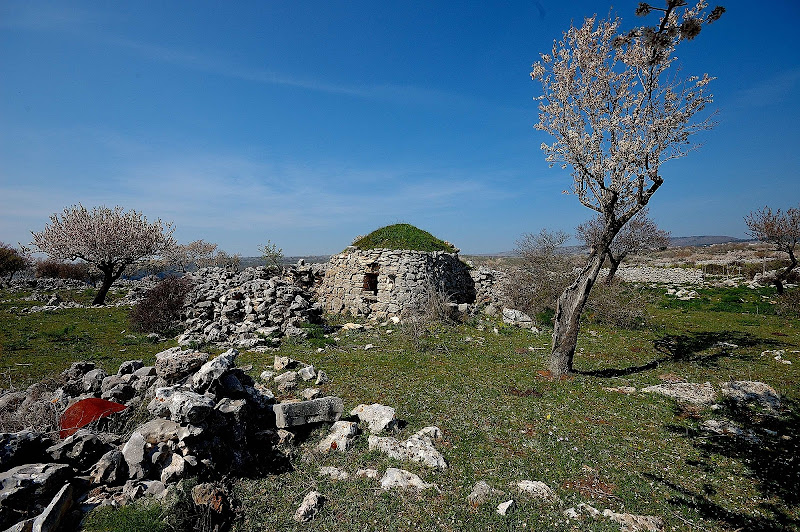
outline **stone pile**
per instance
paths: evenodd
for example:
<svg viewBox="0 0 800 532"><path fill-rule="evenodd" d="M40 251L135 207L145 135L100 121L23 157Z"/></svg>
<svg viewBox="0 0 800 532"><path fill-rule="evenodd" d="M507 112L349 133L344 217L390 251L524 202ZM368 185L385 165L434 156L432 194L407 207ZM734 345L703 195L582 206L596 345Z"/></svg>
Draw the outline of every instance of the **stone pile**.
<svg viewBox="0 0 800 532"><path fill-rule="evenodd" d="M56 311L67 308L84 308L92 305L84 305L71 301L64 301L57 292L83 290L91 286L85 282L72 279L44 278L25 278L12 281L9 287L12 290L32 290L31 294L22 299L29 301L35 301L43 304L29 307L11 307L11 311L21 314ZM119 307L134 305L142 296L145 292L155 286L156 282L152 281L120 279L113 284L110 293L118 296L124 290L124 297L115 297L114 302L105 305Z"/></svg>
<svg viewBox="0 0 800 532"><path fill-rule="evenodd" d="M0 529L27 530L37 522L56 523L46 530L55 530L67 521L74 523L83 511L99 505L121 505L146 495L160 497L178 480L190 476L209 481L229 474L245 476L286 469L295 432L318 423L336 423L344 409L341 398L323 397L307 401L292 399L277 403L271 390L234 365L238 352L233 348L216 357L176 347L157 354L155 366L144 366L141 361L125 361L112 376L90 362L77 362L61 374L62 386L48 396L40 395L40 401L58 408L78 408L88 399L103 398L124 404L126 409L83 426L73 427L74 433L60 440L57 435L26 431L0 434ZM0 398L3 408L30 408L24 404L29 393L6 394ZM321 384L327 378L304 365L300 370L306 376L313 374Z"/></svg>
<svg viewBox="0 0 800 532"><path fill-rule="evenodd" d="M701 269L693 268L663 268L647 266L622 266L616 271L615 278L627 282L664 284L687 285L698 285L704 283L704 275ZM602 269L598 277L603 280L608 273L608 269Z"/></svg>
<svg viewBox="0 0 800 532"><path fill-rule="evenodd" d="M236 273L220 268L203 268L186 276L196 284L187 297L184 310L184 321L185 331L178 339L180 345L221 344L246 349L275 347L283 336L301 336L306 333L298 326L304 322L319 323L322 310L312 299L312 294L306 289L284 278L265 267L255 267ZM299 273L296 279L305 279L307 283L312 271L309 267L308 275Z"/></svg>

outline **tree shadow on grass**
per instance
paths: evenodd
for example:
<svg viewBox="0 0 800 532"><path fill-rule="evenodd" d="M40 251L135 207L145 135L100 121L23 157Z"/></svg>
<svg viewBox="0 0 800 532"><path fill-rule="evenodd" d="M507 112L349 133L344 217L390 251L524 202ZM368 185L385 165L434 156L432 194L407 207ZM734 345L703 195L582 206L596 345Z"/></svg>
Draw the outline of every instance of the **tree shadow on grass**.
<svg viewBox="0 0 800 532"><path fill-rule="evenodd" d="M606 378L621 377L654 369L661 364L669 362L694 362L705 367L716 367L720 358L732 358L749 359L749 355L734 352L737 348L761 345L780 345L780 342L773 339L766 339L758 338L750 334L736 331L716 331L714 332L699 332L677 335L665 335L653 341L655 351L664 355L645 364L621 368L611 368L607 369L575 372L583 375ZM702 353L714 347L718 348L715 352L708 354Z"/></svg>
<svg viewBox="0 0 800 532"><path fill-rule="evenodd" d="M784 410L777 416L746 405L727 400L716 414L736 424L743 431L739 435L727 433L718 435L694 430L687 430L685 426L669 425L666 429L690 439L692 444L700 451L700 459L686 463L691 467L698 469L698 473L717 474L715 464L720 456L735 460L747 469L747 473L734 482L754 482L758 490L767 501L759 503L752 513L731 510L710 499L715 490L711 485L704 486L702 492L695 492L662 477L650 474L646 476L671 488L679 494L670 500L671 504L695 509L705 518L722 521L734 529L746 531L776 531L800 529L800 520L789 511L800 505L800 417L797 413L800 406L796 401L785 401Z"/></svg>

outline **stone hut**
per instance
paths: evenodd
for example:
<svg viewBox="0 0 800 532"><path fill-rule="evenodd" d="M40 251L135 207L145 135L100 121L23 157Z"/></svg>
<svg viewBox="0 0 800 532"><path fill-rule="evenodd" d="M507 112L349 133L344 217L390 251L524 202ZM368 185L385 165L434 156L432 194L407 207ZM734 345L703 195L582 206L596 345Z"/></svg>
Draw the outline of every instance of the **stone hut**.
<svg viewBox="0 0 800 532"><path fill-rule="evenodd" d="M398 224L384 228L358 240L339 254L331 257L322 283L318 290L318 296L326 311L337 313L347 313L380 319L401 314L405 310L417 305L429 291L435 289L448 296L449 300L454 304L475 303L475 285L470 275L469 267L460 260L457 249L450 244L439 240L428 233L407 224ZM378 232L401 234L406 238L372 238Z"/></svg>

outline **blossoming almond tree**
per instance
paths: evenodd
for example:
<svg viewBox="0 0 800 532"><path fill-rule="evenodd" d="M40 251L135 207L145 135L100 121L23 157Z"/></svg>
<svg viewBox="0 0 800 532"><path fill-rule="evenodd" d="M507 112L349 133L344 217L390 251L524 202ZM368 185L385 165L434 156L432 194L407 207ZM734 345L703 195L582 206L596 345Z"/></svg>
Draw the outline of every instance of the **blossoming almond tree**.
<svg viewBox="0 0 800 532"><path fill-rule="evenodd" d="M141 213L134 210L125 211L119 206L112 209L105 207L95 207L90 211L80 205L65 208L61 216L55 214L51 215L49 224L40 232L32 232L34 246L56 259L69 260L80 259L97 267L103 274L102 284L92 304L103 304L111 284L120 277L128 265L145 258L162 254L175 245L172 235L173 229L170 224L163 224L160 219L150 224Z"/></svg>
<svg viewBox="0 0 800 532"><path fill-rule="evenodd" d="M555 378L571 372L582 310L614 238L626 223L644 208L663 182L659 167L666 161L685 156L694 146L689 141L691 134L713 127L710 117L699 120L694 119L713 99L706 89L710 76L681 78L677 73L675 50L681 42L695 37L704 25L717 20L725 10L719 6L704 16L707 5L703 0L690 9L683 0L667 0L665 9L641 3L636 15L646 15L653 11L661 13L658 27L642 27L620 34L620 19L598 20L596 16L587 18L581 27L572 27L532 67L531 78L541 83L543 93L539 98L539 120L535 127L553 136L554 142L540 145L550 163L572 168L573 185L571 190L582 204L601 214L603 226L587 262L573 283L562 293L557 302L549 369Z"/></svg>

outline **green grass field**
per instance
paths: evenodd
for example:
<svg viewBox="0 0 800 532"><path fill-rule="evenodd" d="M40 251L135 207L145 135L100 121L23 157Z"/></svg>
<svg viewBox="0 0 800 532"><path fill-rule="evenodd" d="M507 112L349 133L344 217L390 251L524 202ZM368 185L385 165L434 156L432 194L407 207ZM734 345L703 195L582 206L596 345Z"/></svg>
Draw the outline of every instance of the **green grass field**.
<svg viewBox="0 0 800 532"><path fill-rule="evenodd" d="M547 331L538 334L478 318L459 325L433 325L420 337L395 324L333 334L338 340L318 351L321 341L286 341L277 353L316 365L332 378L322 391L342 397L348 410L358 404L376 402L396 407L398 417L408 422L398 437L404 438L429 424L441 427L445 440L436 444L450 465L446 471L435 472L368 451L365 434L348 454L319 455L310 451L326 431L319 429L305 436L290 473L235 481L233 489L239 504L238 530L620 530L607 520L569 522L561 512L584 501L601 510L661 516L668 530L800 530L800 419L800 320L776 316L769 302L770 294L738 289L716 289L703 292L698 300L680 302L654 291L646 328L631 331L587 323L583 327L575 362L577 373L567 381L553 382L542 377L550 338ZM125 309L73 309L50 314L17 315L8 309L20 302L0 302L0 372L16 387L58 373L76 359L93 359L109 371L131 357L147 360L174 343L149 344L140 336L128 336ZM629 395L603 390L615 386L645 387L677 377L716 385L729 380L762 380L783 395L786 411L772 417L756 408L724 403L720 410L681 407L669 398L640 393ZM353 475L358 468L404 467L439 487L419 494L383 493L375 480L352 479L336 482L318 477L318 468L335 464ZM699 431L703 419L731 419L758 435L759 443ZM548 508L516 492L513 484L520 480L541 480L555 490L562 502ZM328 498L321 513L311 525L297 525L291 517L307 491L318 489ZM479 479L504 492L479 509L470 508L465 499ZM242 353L238 365L252 364L254 377L272 366L273 354ZM497 503L514 498L517 508L505 518L494 511ZM783 349L791 365L782 364L762 351ZM0 292L0 301L12 295Z"/></svg>

